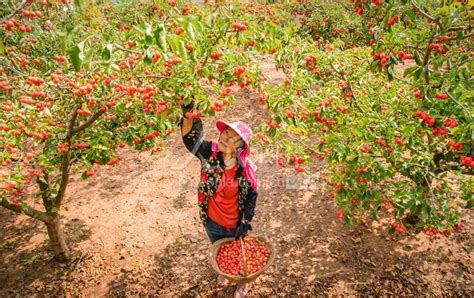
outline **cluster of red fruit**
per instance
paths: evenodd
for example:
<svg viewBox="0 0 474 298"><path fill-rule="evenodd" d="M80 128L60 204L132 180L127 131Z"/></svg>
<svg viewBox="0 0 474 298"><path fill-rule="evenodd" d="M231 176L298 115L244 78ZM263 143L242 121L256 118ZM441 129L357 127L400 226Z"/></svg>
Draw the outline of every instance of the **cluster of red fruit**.
<svg viewBox="0 0 474 298"><path fill-rule="evenodd" d="M212 105L211 103L210 109L214 111L222 111L224 107L224 105L228 103L228 99L226 98L222 99L224 100L216 100Z"/></svg>
<svg viewBox="0 0 474 298"><path fill-rule="evenodd" d="M26 9L22 9L20 12L23 16L29 18L31 20L42 16L42 12L37 10L37 11L28 10Z"/></svg>
<svg viewBox="0 0 474 298"><path fill-rule="evenodd" d="M298 173L300 173L304 172L304 169L300 166L305 162L305 158L296 156L297 155L293 154L292 155L290 159L290 162L293 163L295 171Z"/></svg>
<svg viewBox="0 0 474 298"><path fill-rule="evenodd" d="M11 90L11 88L9 84L9 80L8 82L7 78L0 78L0 90L4 90L2 91L7 92ZM1 74L4 71L0 71Z"/></svg>
<svg viewBox="0 0 474 298"><path fill-rule="evenodd" d="M447 145L451 148L454 153L463 149L463 145L460 143L456 143L455 141L451 140L449 140Z"/></svg>
<svg viewBox="0 0 474 298"><path fill-rule="evenodd" d="M418 87L415 87L413 91L413 96L414 94L415 98L422 99L424 98L424 96L421 92Z"/></svg>
<svg viewBox="0 0 474 298"><path fill-rule="evenodd" d="M212 58L210 59L216 60L220 59L222 55L222 53L220 52L214 52L212 53L211 53L210 57Z"/></svg>
<svg viewBox="0 0 474 298"><path fill-rule="evenodd" d="M434 51L440 53L440 54L444 54L447 53L447 49L445 49L445 48L442 44L432 43L433 44L429 44L428 48L430 51Z"/></svg>
<svg viewBox="0 0 474 298"><path fill-rule="evenodd" d="M336 214L341 220L344 220L345 218L345 214L342 212L344 211L338 210L337 209Z"/></svg>
<svg viewBox="0 0 474 298"><path fill-rule="evenodd" d="M442 235L447 236L449 235L449 231L447 230L442 231L438 229L434 229L427 227L425 228L424 228L423 232L427 235L431 237L436 235L438 234Z"/></svg>
<svg viewBox="0 0 474 298"><path fill-rule="evenodd" d="M398 55L401 60L409 60L414 58L413 54L408 54L403 51L399 51Z"/></svg>
<svg viewBox="0 0 474 298"><path fill-rule="evenodd" d="M271 128L273 128L277 129L281 127L281 123L280 125L275 119L270 119L272 120L267 121L267 125Z"/></svg>
<svg viewBox="0 0 474 298"><path fill-rule="evenodd" d="M197 119L202 117L202 111L197 111L193 112L186 112L185 114L185 118L190 119Z"/></svg>
<svg viewBox="0 0 474 298"><path fill-rule="evenodd" d="M33 77L31 76L27 78L26 83L37 86L41 86L44 82L44 80L40 78L36 77Z"/></svg>
<svg viewBox="0 0 474 298"><path fill-rule="evenodd" d="M474 168L474 157L471 157L463 155L460 158L461 164L465 165L471 168Z"/></svg>
<svg viewBox="0 0 474 298"><path fill-rule="evenodd" d="M372 147L370 145L366 144L362 146L360 150L362 151L360 152L366 153L370 152L372 149Z"/></svg>
<svg viewBox="0 0 474 298"><path fill-rule="evenodd" d="M326 126L331 126L337 123L336 122L334 119L332 119L328 120L326 117L322 117L319 112L316 112L316 111L312 113L313 115L316 119L316 121L321 123L325 125Z"/></svg>
<svg viewBox="0 0 474 298"><path fill-rule="evenodd" d="M389 28L390 27L391 27L399 21L399 17L400 16L396 15L392 17L388 20L387 24Z"/></svg>
<svg viewBox="0 0 474 298"><path fill-rule="evenodd" d="M448 99L448 95L445 93L441 92L437 92L435 95L436 98L442 100L444 100Z"/></svg>
<svg viewBox="0 0 474 298"><path fill-rule="evenodd" d="M424 112L419 111L415 112L415 117L416 117L423 120L423 122L427 124L427 125L433 127L435 123L435 119L428 114L428 112Z"/></svg>
<svg viewBox="0 0 474 298"><path fill-rule="evenodd" d="M389 56L388 56L383 53L376 53L372 55L374 61L380 60L381 66L383 67L387 65L389 61Z"/></svg>
<svg viewBox="0 0 474 298"><path fill-rule="evenodd" d="M32 30L31 26L27 24L23 25L16 19L10 19L5 21L5 29L8 31L12 31L16 28L19 31L23 33L27 33L32 32Z"/></svg>
<svg viewBox="0 0 474 298"><path fill-rule="evenodd" d="M306 63L309 70L313 70L314 68L314 66L313 65L316 60L316 56L312 55L307 55L305 58Z"/></svg>
<svg viewBox="0 0 474 298"><path fill-rule="evenodd" d="M69 145L68 143L64 143L62 144L58 144L58 152L63 153L67 153L69 150Z"/></svg>
<svg viewBox="0 0 474 298"><path fill-rule="evenodd" d="M216 260L220 270L221 270L225 273L233 275L244 275L243 258L241 248L240 241L232 241L232 242L223 244L219 249ZM247 237L243 240L247 267L247 274L249 275L259 271L265 266L271 253L264 243L252 237Z"/></svg>
<svg viewBox="0 0 474 298"><path fill-rule="evenodd" d="M241 21L243 22L233 24L232 27L235 30L239 31L243 31L247 29L249 23L246 21Z"/></svg>
<svg viewBox="0 0 474 298"><path fill-rule="evenodd" d="M392 223L392 225L396 232L400 233L401 234L405 234L406 232L406 228L405 226L394 223L393 225Z"/></svg>

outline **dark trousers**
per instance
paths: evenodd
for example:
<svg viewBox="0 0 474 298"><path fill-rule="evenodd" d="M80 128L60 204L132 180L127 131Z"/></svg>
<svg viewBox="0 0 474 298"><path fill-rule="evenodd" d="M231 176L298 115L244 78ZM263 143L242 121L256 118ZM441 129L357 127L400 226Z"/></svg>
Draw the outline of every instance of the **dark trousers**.
<svg viewBox="0 0 474 298"><path fill-rule="evenodd" d="M228 231L226 228L220 225L208 217L206 223L206 227L205 227L209 240L213 243L220 239L230 237L235 237L236 232L236 228L234 228Z"/></svg>

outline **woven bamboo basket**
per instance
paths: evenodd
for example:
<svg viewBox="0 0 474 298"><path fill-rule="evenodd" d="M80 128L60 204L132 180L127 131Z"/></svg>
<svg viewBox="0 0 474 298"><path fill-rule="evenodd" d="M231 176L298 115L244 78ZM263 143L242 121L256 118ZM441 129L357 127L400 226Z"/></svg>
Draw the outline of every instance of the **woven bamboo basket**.
<svg viewBox="0 0 474 298"><path fill-rule="evenodd" d="M220 239L213 244L209 250L209 255L210 263L213 269L219 274L223 276L231 282L237 284L244 284L249 283L253 281L271 266L274 261L276 254L275 248L272 243L268 241L265 237L256 235L255 234L251 234L246 237L254 238L265 243L266 247L270 251L270 255L267 264L260 270L252 274L246 276L240 275L237 276L228 274L221 271L217 263L217 255L222 245L226 243L231 242L235 240L233 237Z"/></svg>

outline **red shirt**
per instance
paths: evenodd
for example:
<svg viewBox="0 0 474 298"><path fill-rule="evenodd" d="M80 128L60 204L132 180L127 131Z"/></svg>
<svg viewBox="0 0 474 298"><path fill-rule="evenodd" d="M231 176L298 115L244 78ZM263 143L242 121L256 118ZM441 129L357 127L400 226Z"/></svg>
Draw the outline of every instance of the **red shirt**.
<svg viewBox="0 0 474 298"><path fill-rule="evenodd" d="M238 209L238 181L235 176L236 175L237 165L236 165L231 168L225 170L222 177L215 194L214 198L209 200L208 215L211 219L220 225L228 229L236 228L239 214Z"/></svg>

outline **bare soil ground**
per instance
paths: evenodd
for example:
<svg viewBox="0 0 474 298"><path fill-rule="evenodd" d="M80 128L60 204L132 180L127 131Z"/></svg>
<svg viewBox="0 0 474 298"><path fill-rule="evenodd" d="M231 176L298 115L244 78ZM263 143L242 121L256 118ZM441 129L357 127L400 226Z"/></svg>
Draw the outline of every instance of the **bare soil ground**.
<svg viewBox="0 0 474 298"><path fill-rule="evenodd" d="M126 149L121 152L122 161L117 165L104 167L90 179L83 182L79 176L72 176L62 212L62 217L68 242L73 252L73 259L69 265L56 264L48 247L46 228L40 222L0 209L0 216L3 220L0 230L0 297L37 295L42 296L60 295L87 296L135 296L140 295L165 296L211 296L232 295L235 285L223 287L216 284L216 275L208 264L207 254L210 244L198 219L196 188L199 174L199 162L188 153L182 144L179 134L175 134L162 152L151 155ZM259 167L258 174L261 184L254 223L254 232L268 237L276 245L278 256L273 266L251 285L249 296L317 294L327 296L337 295L470 296L474 291L473 271L474 245L472 233L474 226L472 211L466 211L464 218L465 230L446 237L438 236L431 238L421 233L398 239L393 238L381 225L346 227L338 219L332 202L326 198L323 162L311 166L313 185L307 189L291 182L295 175L292 170L282 169L275 164L273 159L264 157L264 148L255 145L252 157ZM265 119L265 109L258 104L256 93L238 89L236 105L216 118L233 121L240 119L255 127ZM267 61L262 67L273 83L283 82L284 75L275 71L273 65ZM205 126L208 138L216 138L215 120L207 120Z"/></svg>

